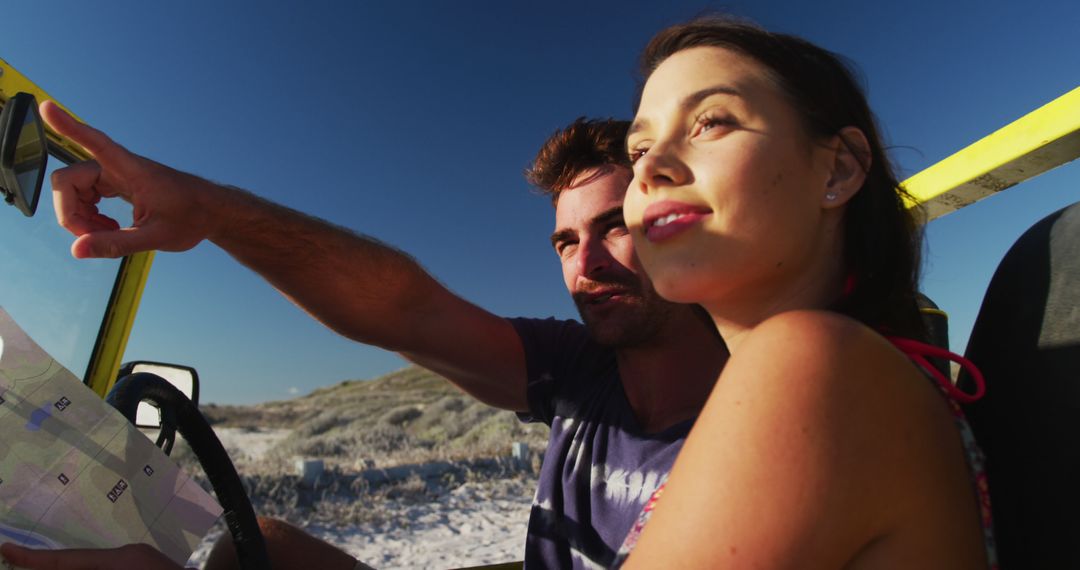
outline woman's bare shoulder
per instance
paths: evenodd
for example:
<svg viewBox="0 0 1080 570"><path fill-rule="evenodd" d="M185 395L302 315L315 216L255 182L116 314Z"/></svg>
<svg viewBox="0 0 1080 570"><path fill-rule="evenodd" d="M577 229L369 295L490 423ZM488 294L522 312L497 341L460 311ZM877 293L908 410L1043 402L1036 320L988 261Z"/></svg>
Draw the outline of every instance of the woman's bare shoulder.
<svg viewBox="0 0 1080 570"><path fill-rule="evenodd" d="M907 510L918 501L894 502L899 497L917 497L934 484L935 467L921 473L929 456L936 465L953 451L934 443L951 424L942 400L916 366L872 329L843 316L819 311L799 311L778 315L760 324L742 340L722 374L676 464L668 489L654 516L662 529L651 540L709 531L711 538L703 536L701 544L721 544L719 552L708 548L687 556L689 564L715 564L733 554L748 565L783 566L814 559L824 567L841 567L861 548L888 535L916 517ZM829 521L828 532L822 532L822 520Z"/></svg>
<svg viewBox="0 0 1080 570"><path fill-rule="evenodd" d="M817 395L829 394L830 406L857 402L861 405L885 395L895 396L895 391L925 394L927 381L916 365L878 332L851 318L829 311L792 311L775 315L754 328L741 343L724 373L729 385L746 385L745 389L781 396Z"/></svg>
<svg viewBox="0 0 1080 570"><path fill-rule="evenodd" d="M952 429L952 419L942 395L914 362L876 331L846 316L824 311L795 311L777 315L762 323L749 334L732 357L711 397L719 405L709 406L708 413L729 414L732 406L754 406L754 420L774 431L792 429L793 421L809 433L817 433L832 446L847 445L861 454L852 465L861 465L871 468L899 459L899 455L880 452L875 448L882 441L917 433L929 438L943 428Z"/></svg>
<svg viewBox="0 0 1080 570"><path fill-rule="evenodd" d="M799 310L784 312L773 316L754 327L747 335L747 340L754 340L758 343L795 342L811 350L824 351L848 351L872 348L875 344L881 347L892 346L880 334L864 324L847 316L835 312L819 310ZM765 347L772 351L776 347L770 344Z"/></svg>

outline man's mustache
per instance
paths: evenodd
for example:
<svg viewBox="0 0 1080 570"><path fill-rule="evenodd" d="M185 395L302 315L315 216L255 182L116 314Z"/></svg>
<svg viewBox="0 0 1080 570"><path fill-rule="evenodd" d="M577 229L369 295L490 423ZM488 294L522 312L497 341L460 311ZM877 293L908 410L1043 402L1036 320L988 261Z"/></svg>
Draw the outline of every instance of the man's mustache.
<svg viewBox="0 0 1080 570"><path fill-rule="evenodd" d="M611 278L593 279L583 283L572 295L575 302L580 303L585 301L585 297L613 289L617 289L621 292L628 293L640 293L641 288L639 282L633 278L625 278L615 277Z"/></svg>

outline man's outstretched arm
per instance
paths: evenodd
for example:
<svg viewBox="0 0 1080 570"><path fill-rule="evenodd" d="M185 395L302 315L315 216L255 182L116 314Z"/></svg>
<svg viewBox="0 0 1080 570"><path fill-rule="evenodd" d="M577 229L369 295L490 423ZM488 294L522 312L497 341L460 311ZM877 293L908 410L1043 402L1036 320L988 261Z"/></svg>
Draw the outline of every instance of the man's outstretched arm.
<svg viewBox="0 0 1080 570"><path fill-rule="evenodd" d="M118 257L145 250L184 251L207 239L265 278L286 297L333 330L352 339L402 353L406 357L445 376L482 401L506 409L527 410L525 391L526 375L523 348L510 323L458 297L435 280L409 256L375 240L265 200L238 189L215 184L129 152L101 132L78 122L48 101L41 106L42 115L53 129L84 146L96 159L55 171L52 180L58 222L77 237L71 248L75 257ZM97 210L100 199L121 197L133 205L133 225L126 229Z"/></svg>

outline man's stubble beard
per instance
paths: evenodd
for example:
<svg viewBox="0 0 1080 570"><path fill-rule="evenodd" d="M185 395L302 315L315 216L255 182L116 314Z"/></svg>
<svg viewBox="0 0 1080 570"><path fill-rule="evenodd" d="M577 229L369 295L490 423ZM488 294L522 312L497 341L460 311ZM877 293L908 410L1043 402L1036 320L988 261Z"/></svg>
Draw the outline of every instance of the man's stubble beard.
<svg viewBox="0 0 1080 570"><path fill-rule="evenodd" d="M593 319L580 301L576 298L574 302L591 338L598 344L615 349L622 349L638 347L653 341L669 321L677 305L661 298L653 290L645 291L636 290L629 294L637 298L637 302L626 304L615 318Z"/></svg>

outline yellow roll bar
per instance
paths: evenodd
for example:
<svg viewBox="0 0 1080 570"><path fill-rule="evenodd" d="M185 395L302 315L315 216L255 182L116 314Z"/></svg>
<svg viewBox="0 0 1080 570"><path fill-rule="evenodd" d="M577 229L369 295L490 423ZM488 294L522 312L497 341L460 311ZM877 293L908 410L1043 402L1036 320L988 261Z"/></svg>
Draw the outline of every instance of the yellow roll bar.
<svg viewBox="0 0 1080 570"><path fill-rule="evenodd" d="M1080 86L1063 95L904 181L901 185L925 208L928 221L964 207L1080 157Z"/></svg>
<svg viewBox="0 0 1080 570"><path fill-rule="evenodd" d="M126 257L122 260L83 382L103 398L115 381L154 256L154 252L145 252ZM0 104L4 104L17 92L31 93L40 102L50 99L70 113L72 112L0 58ZM91 155L76 143L45 127L50 154L68 164L92 159Z"/></svg>
<svg viewBox="0 0 1080 570"><path fill-rule="evenodd" d="M150 251L127 256L122 260L113 289L84 380L87 385L104 399L115 382L124 356L128 339L133 325L154 257L154 252Z"/></svg>

